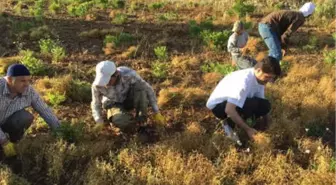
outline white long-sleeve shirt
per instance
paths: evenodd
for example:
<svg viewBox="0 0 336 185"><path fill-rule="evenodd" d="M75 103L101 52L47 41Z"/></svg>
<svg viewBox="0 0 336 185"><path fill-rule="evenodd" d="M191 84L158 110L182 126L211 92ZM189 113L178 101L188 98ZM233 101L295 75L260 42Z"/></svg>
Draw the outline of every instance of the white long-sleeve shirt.
<svg viewBox="0 0 336 185"><path fill-rule="evenodd" d="M235 32L229 37L227 48L229 53L230 52L232 56L240 56L241 54L241 53L240 49L244 47L247 43L248 39L248 34L245 30L243 33L239 35Z"/></svg>

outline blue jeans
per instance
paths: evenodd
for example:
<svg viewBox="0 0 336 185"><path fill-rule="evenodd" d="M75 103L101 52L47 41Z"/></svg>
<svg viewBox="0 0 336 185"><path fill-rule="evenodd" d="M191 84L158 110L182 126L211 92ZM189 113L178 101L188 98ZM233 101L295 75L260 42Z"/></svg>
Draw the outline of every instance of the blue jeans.
<svg viewBox="0 0 336 185"><path fill-rule="evenodd" d="M266 24L260 23L259 23L258 27L259 33L263 39L267 46L269 50L269 56L274 57L279 63L282 58L281 43L276 33L271 30L271 27Z"/></svg>

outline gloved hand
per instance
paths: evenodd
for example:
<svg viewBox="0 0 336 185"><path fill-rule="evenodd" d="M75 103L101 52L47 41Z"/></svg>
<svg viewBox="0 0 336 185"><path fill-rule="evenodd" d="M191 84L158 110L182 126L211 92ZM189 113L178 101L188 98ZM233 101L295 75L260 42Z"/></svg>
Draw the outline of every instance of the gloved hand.
<svg viewBox="0 0 336 185"><path fill-rule="evenodd" d="M2 145L4 153L6 157L12 157L17 155L15 148L15 147L14 143L10 142L8 142Z"/></svg>
<svg viewBox="0 0 336 185"><path fill-rule="evenodd" d="M160 112L156 113L153 117L154 121L159 124L165 124L166 123L165 119L161 113Z"/></svg>

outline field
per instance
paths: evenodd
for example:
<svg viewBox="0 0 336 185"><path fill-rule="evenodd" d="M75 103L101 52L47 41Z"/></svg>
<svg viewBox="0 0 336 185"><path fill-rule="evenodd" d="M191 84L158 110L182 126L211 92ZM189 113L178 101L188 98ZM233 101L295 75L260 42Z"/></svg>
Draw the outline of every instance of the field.
<svg viewBox="0 0 336 185"><path fill-rule="evenodd" d="M264 16L273 11L281 9L298 9L303 3L297 0L279 2L275 1L191 0L127 0L1 0L0 5L0 72L2 76L10 64L19 62L28 66L33 75L33 85L62 121L62 126L57 133L51 134L45 122L35 113L36 119L24 138L17 145L18 157L14 159L0 159L0 185L36 184L41 185L58 184L62 185L147 184L168 185L191 184L231 185L238 184L283 184L324 185L335 184L335 60L336 55L335 46L335 3L331 0L314 0L317 6L316 11L290 39L291 47L281 62L283 73L279 80L266 86L266 95L272 104L272 123L267 131L259 134L254 143L243 139L244 147L238 147L225 137L218 121L205 106L207 99L219 80L236 69L231 66L230 54L226 51L226 43L234 21L240 19L244 21L250 36L246 51L258 60L267 55L267 49L258 32L257 23ZM149 118L148 126L134 134L121 133L111 125L107 125L102 133L97 133L93 130L94 122L90 110L91 88L95 73L95 65L102 60L114 60L118 66L124 65L135 69L155 90L161 112L167 118L167 125L157 125ZM242 139L247 137L242 131L238 131ZM248 124L255 124L252 118Z"/></svg>

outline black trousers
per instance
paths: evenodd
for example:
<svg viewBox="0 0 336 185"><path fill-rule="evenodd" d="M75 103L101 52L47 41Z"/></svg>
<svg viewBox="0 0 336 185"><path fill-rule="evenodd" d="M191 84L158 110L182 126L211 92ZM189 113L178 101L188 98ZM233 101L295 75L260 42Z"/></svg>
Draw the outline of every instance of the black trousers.
<svg viewBox="0 0 336 185"><path fill-rule="evenodd" d="M245 120L252 117L258 118L266 115L270 112L271 108L270 102L266 99L259 98L255 97L251 98L247 98L243 107L244 108L236 107L237 113ZM213 114L218 118L223 120L227 118L227 114L225 112L227 101L224 101L224 102L217 104L215 108L212 109ZM235 127L235 123L230 119L228 119L228 124L233 128Z"/></svg>
<svg viewBox="0 0 336 185"><path fill-rule="evenodd" d="M1 125L1 130L9 135L9 140L12 142L17 142L23 137L25 130L29 128L32 123L34 118L32 114L27 111L23 109L16 112L7 119L4 124Z"/></svg>

